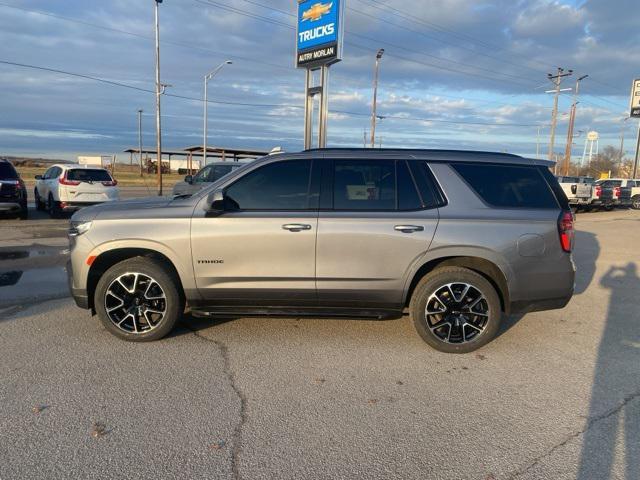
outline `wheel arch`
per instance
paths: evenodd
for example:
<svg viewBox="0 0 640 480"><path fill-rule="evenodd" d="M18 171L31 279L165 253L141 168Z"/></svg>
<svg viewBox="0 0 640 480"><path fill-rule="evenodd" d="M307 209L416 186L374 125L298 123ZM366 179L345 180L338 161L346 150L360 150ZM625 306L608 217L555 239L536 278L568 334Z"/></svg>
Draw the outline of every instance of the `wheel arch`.
<svg viewBox="0 0 640 480"><path fill-rule="evenodd" d="M106 251L99 255L92 263L87 276L87 291L89 307L95 314L94 295L99 280L104 273L114 265L128 259L140 257L147 258L151 258L163 264L175 277L178 283L178 291L181 293L183 302L185 294L181 278L177 269L173 262L164 254L155 250L144 248L138 248L124 247Z"/></svg>
<svg viewBox="0 0 640 480"><path fill-rule="evenodd" d="M510 309L510 296L507 278L505 274L500 267L493 262L485 258L474 256L447 256L430 260L423 264L414 274L405 295L405 306L408 306L414 291L417 285L424 276L439 267L452 266L467 268L481 275L491 283L495 289L501 302L501 307L504 312L508 314Z"/></svg>

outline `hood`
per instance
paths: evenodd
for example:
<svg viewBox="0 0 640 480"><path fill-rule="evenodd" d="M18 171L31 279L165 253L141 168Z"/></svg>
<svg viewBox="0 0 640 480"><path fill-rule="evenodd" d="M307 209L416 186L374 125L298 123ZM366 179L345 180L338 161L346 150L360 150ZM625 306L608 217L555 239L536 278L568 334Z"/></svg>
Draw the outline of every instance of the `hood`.
<svg viewBox="0 0 640 480"><path fill-rule="evenodd" d="M84 208L75 213L72 218L73 221L89 221L107 219L130 218L145 218L174 217L187 211L189 215L193 210L193 203L185 199L175 200L171 197L147 197L137 199L109 202Z"/></svg>

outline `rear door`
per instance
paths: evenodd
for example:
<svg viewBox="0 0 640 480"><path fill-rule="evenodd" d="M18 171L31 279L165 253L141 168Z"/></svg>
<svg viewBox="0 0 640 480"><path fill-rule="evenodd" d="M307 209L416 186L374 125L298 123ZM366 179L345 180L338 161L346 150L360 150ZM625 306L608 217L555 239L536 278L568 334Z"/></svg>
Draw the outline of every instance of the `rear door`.
<svg viewBox="0 0 640 480"><path fill-rule="evenodd" d="M409 272L430 247L438 222L438 212L433 193L422 194L418 187L420 182L431 181L426 164L415 164L413 169L406 160L336 160L326 162L323 176L321 210L319 215L317 253L317 284L319 301L323 306L376 307L396 307L401 305L405 280Z"/></svg>
<svg viewBox="0 0 640 480"><path fill-rule="evenodd" d="M59 177L62 173L62 168L54 166L47 171L48 172L43 179L44 192L41 193L41 196L46 203L49 194L52 194L54 200L57 201L59 200Z"/></svg>

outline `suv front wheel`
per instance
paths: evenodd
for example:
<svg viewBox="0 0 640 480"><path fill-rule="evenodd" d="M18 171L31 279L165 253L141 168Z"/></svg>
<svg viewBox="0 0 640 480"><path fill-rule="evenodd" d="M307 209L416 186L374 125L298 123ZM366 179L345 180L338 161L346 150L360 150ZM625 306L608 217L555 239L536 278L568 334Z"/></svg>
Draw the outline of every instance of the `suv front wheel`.
<svg viewBox="0 0 640 480"><path fill-rule="evenodd" d="M498 332L502 315L500 300L493 286L484 277L473 271L462 267L443 267L435 270L424 277L415 288L411 301L410 310L416 330L425 342L437 350L448 353L469 353L483 346L492 340Z"/></svg>
<svg viewBox="0 0 640 480"><path fill-rule="evenodd" d="M130 341L142 342L158 340L167 335L174 327L184 310L184 302L178 289L179 281L161 262L148 257L137 257L119 262L107 270L100 279L96 287L94 301L95 308L100 319L108 331L120 338Z"/></svg>

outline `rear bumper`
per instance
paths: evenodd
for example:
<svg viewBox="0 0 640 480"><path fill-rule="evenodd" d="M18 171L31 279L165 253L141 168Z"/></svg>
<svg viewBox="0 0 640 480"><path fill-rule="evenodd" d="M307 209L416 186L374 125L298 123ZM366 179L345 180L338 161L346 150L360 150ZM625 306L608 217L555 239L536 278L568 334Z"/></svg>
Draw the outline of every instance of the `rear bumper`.
<svg viewBox="0 0 640 480"><path fill-rule="evenodd" d="M16 212L21 210L25 208L27 205L18 201L9 201L11 202L4 201L0 201L0 212Z"/></svg>
<svg viewBox="0 0 640 480"><path fill-rule="evenodd" d="M74 285L73 277L72 262L68 260L66 267L68 281L68 285L70 293L74 300L77 306L84 309L89 309L89 302L88 295L86 289L76 288Z"/></svg>
<svg viewBox="0 0 640 480"><path fill-rule="evenodd" d="M568 296L550 299L530 301L519 301L511 303L509 313L512 314L521 314L539 311L544 311L560 309L564 308L570 301L573 295L568 295Z"/></svg>
<svg viewBox="0 0 640 480"><path fill-rule="evenodd" d="M116 200L109 200L101 202L70 202L60 201L59 206L60 210L66 212L74 212L82 208L111 202Z"/></svg>

